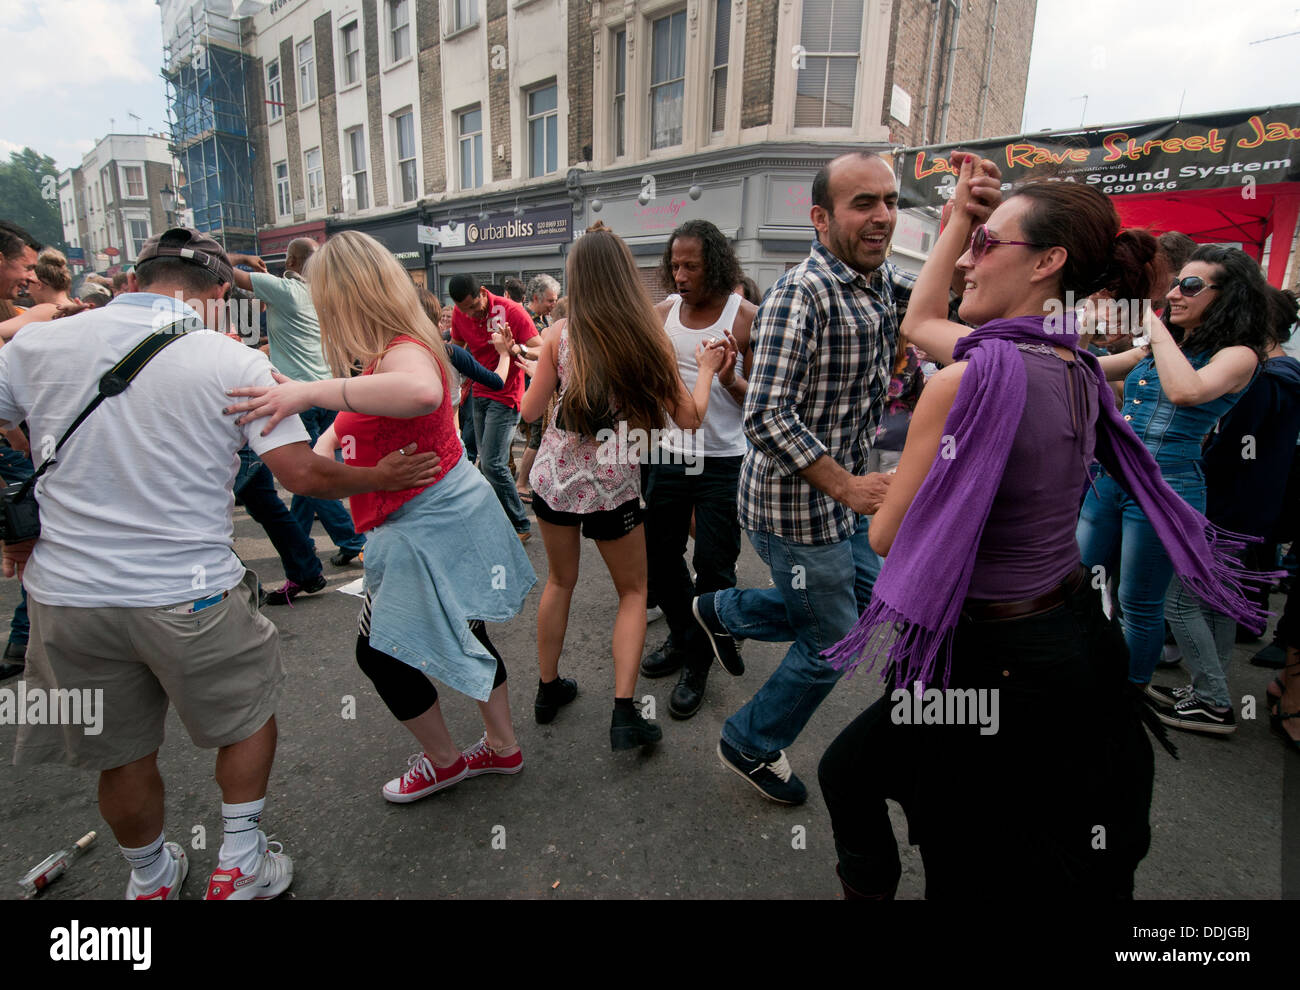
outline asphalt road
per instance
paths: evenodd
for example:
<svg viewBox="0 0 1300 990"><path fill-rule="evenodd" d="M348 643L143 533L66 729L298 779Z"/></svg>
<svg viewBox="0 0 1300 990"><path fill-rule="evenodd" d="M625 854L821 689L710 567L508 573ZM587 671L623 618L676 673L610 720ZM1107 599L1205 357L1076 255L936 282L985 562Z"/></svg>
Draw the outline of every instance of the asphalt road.
<svg viewBox="0 0 1300 990"><path fill-rule="evenodd" d="M811 791L807 805L789 809L766 801L719 763L715 750L720 726L778 664L785 646L752 642L745 644L746 675L733 679L715 666L702 710L686 723L670 719L666 706L676 678L639 681L637 696L653 695L665 738L653 752L611 753L607 741L613 677L609 641L616 596L595 547L584 540L581 581L574 600L561 672L578 680L581 696L549 727L534 724L536 606L545 574L545 552L538 537L526 546L540 579L519 617L488 629L508 664L511 702L526 764L522 774L471 779L413 805L391 805L379 796L382 783L404 771L414 742L392 718L352 659L359 599L335 591L361 574L361 567L325 567L330 589L266 613L278 624L289 681L279 715L280 740L263 828L295 858L294 898L831 898L839 895L828 815L816 784L816 762L836 733L882 692L873 674L841 682L787 755ZM1278 898L1283 896L1284 833L1295 857L1300 818L1300 764L1269 732L1263 705L1227 739L1176 733L1182 759L1176 762L1157 747L1152 849L1137 875L1138 898ZM98 846L43 896L50 899L120 898L127 870L96 807L94 774L58 767L16 768L4 761L0 778L0 899L19 896L15 881L38 861L93 828L100 832ZM188 848L192 868L183 897L201 898L220 843L219 793L212 778L213 753L194 748L173 712L159 762L167 785L167 834ZM271 589L283 580L278 560L260 528L236 510L237 551ZM467 748L482 732L473 701L444 690L444 709L455 740ZM1259 697L1272 673L1245 663L1254 647L1239 647L1231 678L1235 695ZM924 891L919 855L905 844L904 818L894 809L904 868L899 897L919 898ZM767 570L746 542L738 568L741 586L767 586ZM1061 732L1087 732L1086 717L1062 698ZM7 617L18 596L13 581L0 583L0 614ZM11 755L17 728L0 725L0 752ZM665 622L648 627L647 650L667 636ZM323 560L333 549L318 525L315 538ZM1288 825L1283 822L1284 772L1290 774ZM355 718L343 717L348 696L355 698ZM1161 672L1159 682L1178 683L1177 676Z"/></svg>

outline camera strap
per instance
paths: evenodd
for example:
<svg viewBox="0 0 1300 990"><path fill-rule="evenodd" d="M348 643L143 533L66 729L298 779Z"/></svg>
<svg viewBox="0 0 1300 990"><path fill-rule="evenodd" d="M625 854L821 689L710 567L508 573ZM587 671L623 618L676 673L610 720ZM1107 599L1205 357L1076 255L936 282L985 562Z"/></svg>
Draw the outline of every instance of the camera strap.
<svg viewBox="0 0 1300 990"><path fill-rule="evenodd" d="M193 318L187 316L144 339L100 379L97 394L66 430L49 456L26 482L15 497L20 498L27 495L44 472L55 462L58 451L75 431L98 407L106 398L119 394L126 389L145 366L163 349L184 335L186 331L177 328Z"/></svg>

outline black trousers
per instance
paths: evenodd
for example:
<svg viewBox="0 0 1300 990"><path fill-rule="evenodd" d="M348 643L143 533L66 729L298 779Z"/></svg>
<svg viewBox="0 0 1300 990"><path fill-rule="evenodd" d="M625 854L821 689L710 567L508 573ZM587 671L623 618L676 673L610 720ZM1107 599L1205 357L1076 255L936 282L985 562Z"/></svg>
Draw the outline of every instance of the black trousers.
<svg viewBox="0 0 1300 990"><path fill-rule="evenodd" d="M438 692L432 681L420 670L372 647L367 636L359 633L356 645L356 656L359 667L371 680L381 698L399 721L406 721L417 717L430 709L438 700ZM480 619L470 622L471 632L496 660L496 670L493 685L494 690L506 681L507 673L501 656L487 635L485 625Z"/></svg>
<svg viewBox="0 0 1300 990"><path fill-rule="evenodd" d="M674 645L688 654L690 664L707 669L713 658L712 651L691 613L691 602L694 596L736 586L736 563L741 549L741 533L736 504L739 474L743 457L702 457L695 465L657 464L649 466L645 518L649 595L664 611ZM695 518L695 547L692 561L697 578L693 584L684 558L692 514Z"/></svg>
<svg viewBox="0 0 1300 990"><path fill-rule="evenodd" d="M899 877L899 858L885 799L898 801L907 814L910 842L921 847L928 899L953 899L1073 896L1100 900L1132 897L1134 870L1148 850L1153 754L1139 715L1141 701L1127 682L1127 649L1119 624L1105 621L1098 593L1086 582L1061 605L1042 615L1000 622L974 622L963 616L954 637L950 688L997 692L997 732L982 735L978 724L901 724L903 715L915 714L909 693L895 701L892 689L847 727L826 751L817 773L832 822L841 876L860 893L891 895Z"/></svg>

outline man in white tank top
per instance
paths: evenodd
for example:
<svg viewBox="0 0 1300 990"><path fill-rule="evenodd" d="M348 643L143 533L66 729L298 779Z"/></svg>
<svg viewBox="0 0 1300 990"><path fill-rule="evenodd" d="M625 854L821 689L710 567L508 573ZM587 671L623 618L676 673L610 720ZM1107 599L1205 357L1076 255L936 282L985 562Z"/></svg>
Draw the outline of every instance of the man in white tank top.
<svg viewBox="0 0 1300 990"><path fill-rule="evenodd" d="M677 292L656 307L677 356L679 372L688 389L694 386L698 370L695 354L699 343L729 348L729 354L714 383L707 415L698 431L670 434L650 455L645 524L650 592L665 614L670 630L669 639L643 660L641 670L646 677L661 677L682 670L668 706L672 717L689 719L700 707L714 654L707 637L692 615L691 603L694 596L735 586L741 533L737 511L737 487L746 444L742 426L742 412L751 357L750 332L758 308L734 292L743 274L727 239L712 222L695 220L678 227L670 238L660 266L664 286ZM695 519L694 584L684 557L693 514Z"/></svg>

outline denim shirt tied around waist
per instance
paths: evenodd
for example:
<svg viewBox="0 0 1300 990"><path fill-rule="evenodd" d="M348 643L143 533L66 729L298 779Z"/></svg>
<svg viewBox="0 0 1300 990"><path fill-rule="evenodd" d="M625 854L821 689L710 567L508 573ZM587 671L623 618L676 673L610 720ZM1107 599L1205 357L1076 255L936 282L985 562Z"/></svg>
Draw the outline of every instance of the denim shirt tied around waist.
<svg viewBox="0 0 1300 990"><path fill-rule="evenodd" d="M1165 474L1172 468L1196 468L1202 460L1202 444L1217 423L1243 395L1244 391L1231 393L1197 406L1179 406L1174 404L1162 390L1154 358L1147 356L1132 370L1125 380L1122 415L1155 458ZM1187 356L1189 363L1198 370L1206 365L1213 355L1208 352Z"/></svg>

